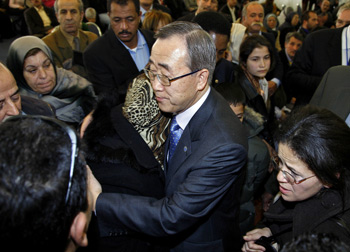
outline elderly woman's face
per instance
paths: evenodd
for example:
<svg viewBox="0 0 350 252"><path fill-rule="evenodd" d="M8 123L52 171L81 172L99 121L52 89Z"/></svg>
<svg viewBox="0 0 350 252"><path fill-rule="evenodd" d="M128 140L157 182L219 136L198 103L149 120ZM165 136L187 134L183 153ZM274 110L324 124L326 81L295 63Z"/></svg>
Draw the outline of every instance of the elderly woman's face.
<svg viewBox="0 0 350 252"><path fill-rule="evenodd" d="M52 64L49 58L44 52L40 51L35 55L26 58L24 62L23 73L25 79L30 88L34 91L41 94L47 94L52 91L56 84L56 77L54 69Z"/></svg>
<svg viewBox="0 0 350 252"><path fill-rule="evenodd" d="M321 182L302 160L300 160L295 154L287 145L283 144L279 144L278 149L278 155L281 163L280 168L281 169L277 175L277 179L279 183L279 189L284 200L292 202L305 200L313 196L319 192L324 185ZM291 182L287 180L297 181L297 183ZM298 182L302 183L297 184Z"/></svg>

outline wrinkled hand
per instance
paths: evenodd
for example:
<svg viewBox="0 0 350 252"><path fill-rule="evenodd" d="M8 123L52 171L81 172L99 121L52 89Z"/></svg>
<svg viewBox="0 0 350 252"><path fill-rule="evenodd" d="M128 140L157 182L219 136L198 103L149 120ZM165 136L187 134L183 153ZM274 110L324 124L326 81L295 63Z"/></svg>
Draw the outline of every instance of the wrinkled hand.
<svg viewBox="0 0 350 252"><path fill-rule="evenodd" d="M270 237L272 234L270 229L266 227L266 228L259 229L255 229L251 231L247 232L247 233L243 238L245 241L244 246L243 244L242 251L245 252L254 252L265 251L265 248L262 246L255 244L255 241L259 239L262 236Z"/></svg>
<svg viewBox="0 0 350 252"><path fill-rule="evenodd" d="M88 126L93 120L93 112L95 111L92 111L84 118L80 128L80 138L83 138L85 132Z"/></svg>
<svg viewBox="0 0 350 252"><path fill-rule="evenodd" d="M91 196L92 200L93 211L95 211L96 202L97 198L102 191L102 188L100 184L94 176L89 166L87 165L86 164L87 174L88 192Z"/></svg>
<svg viewBox="0 0 350 252"><path fill-rule="evenodd" d="M277 89L278 88L276 83L272 81L268 81L268 94L270 98L276 91Z"/></svg>

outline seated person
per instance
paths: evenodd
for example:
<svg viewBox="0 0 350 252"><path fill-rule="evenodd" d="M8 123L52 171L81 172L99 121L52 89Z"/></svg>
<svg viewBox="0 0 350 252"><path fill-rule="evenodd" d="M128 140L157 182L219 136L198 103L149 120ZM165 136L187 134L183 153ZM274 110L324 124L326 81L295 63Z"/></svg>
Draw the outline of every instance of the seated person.
<svg viewBox="0 0 350 252"><path fill-rule="evenodd" d="M79 138L69 126L55 119L39 116L16 116L8 119L0 124L0 169L1 175L0 188L1 214L0 221L1 225L0 236L1 244L12 251L32 251L43 252L47 251L62 252L72 252L81 246L87 246L88 242L86 232L89 225L92 213L92 203L90 189L92 184L99 185L86 165L79 144Z"/></svg>
<svg viewBox="0 0 350 252"><path fill-rule="evenodd" d="M33 6L26 10L24 13L25 20L28 28L28 32L30 35L34 35L39 37L40 38L41 38L50 33L54 28L56 26L59 24L56 17L55 13L53 9L45 6L46 5L43 5L41 0L30 0L33 5Z"/></svg>
<svg viewBox="0 0 350 252"><path fill-rule="evenodd" d="M162 168L164 161L164 147L167 136L167 129L171 119L163 116L159 109L149 80L141 73L129 86L124 104L115 106L111 104L118 104L115 96L109 96L100 102L93 114L93 120L86 129L83 139L87 145L86 157L87 162L97 179L101 184L104 192L121 193L146 196L161 199L164 195L164 176ZM157 247L159 252L163 251L158 240L120 227L116 234L98 239L99 251L126 251L130 252L149 251Z"/></svg>
<svg viewBox="0 0 350 252"><path fill-rule="evenodd" d="M15 40L10 46L7 58L7 65L14 75L20 90L20 94L28 96L48 102L55 108L57 117L60 120L75 126L77 126L85 116L93 109L96 102L96 97L91 83L82 77L70 71L60 68L56 68L50 49L42 40L34 36L24 36Z"/></svg>
<svg viewBox="0 0 350 252"><path fill-rule="evenodd" d="M51 49L54 61L57 67L61 67L74 72L86 78L88 75L83 63L82 54L89 45L99 37L95 33L81 30L84 13L84 6L82 0L55 0L54 8L59 25L54 31L42 38L47 45Z"/></svg>
<svg viewBox="0 0 350 252"><path fill-rule="evenodd" d="M255 243L260 237L264 236L275 240L280 248L297 236L307 232L330 232L349 246L350 240L348 227L350 223L350 186L350 154L350 129L341 118L326 109L320 109L311 105L306 106L294 109L282 124L275 139L278 144L278 155L274 160L278 172L277 177L279 185L280 196L264 215L263 228L255 229L249 232L243 237L245 241L242 251L246 252L259 251L265 251L264 247Z"/></svg>
<svg viewBox="0 0 350 252"><path fill-rule="evenodd" d="M21 114L38 115L43 115L53 117L55 117L55 111L53 107L49 103L26 96L20 95L19 89L13 76L11 72L0 62L0 123L9 117Z"/></svg>

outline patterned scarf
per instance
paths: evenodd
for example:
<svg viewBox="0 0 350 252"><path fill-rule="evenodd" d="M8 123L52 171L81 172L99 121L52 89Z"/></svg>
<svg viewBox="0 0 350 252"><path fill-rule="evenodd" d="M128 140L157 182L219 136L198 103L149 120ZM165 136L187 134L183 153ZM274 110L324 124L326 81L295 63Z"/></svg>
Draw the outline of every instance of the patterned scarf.
<svg viewBox="0 0 350 252"><path fill-rule="evenodd" d="M122 109L124 117L131 123L152 151L156 159L161 165L163 168L164 154L164 146L167 135L167 128L171 119L164 116L160 111L156 100L150 83L147 77L143 74L142 74L135 78L128 88L124 104Z"/></svg>

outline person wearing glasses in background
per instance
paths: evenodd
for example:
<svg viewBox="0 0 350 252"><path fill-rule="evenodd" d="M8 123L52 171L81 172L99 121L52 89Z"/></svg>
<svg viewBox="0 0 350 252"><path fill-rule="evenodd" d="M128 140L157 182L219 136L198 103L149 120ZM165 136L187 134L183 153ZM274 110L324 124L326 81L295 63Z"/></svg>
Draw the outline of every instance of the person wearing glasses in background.
<svg viewBox="0 0 350 252"><path fill-rule="evenodd" d="M98 191L102 189L86 165L80 149L78 137L73 129L56 119L38 116L13 116L0 124L0 212L0 243L13 251L32 251L43 252L47 251L64 252L72 252L81 246L87 246L88 242L86 233L91 219L92 209L92 194L88 191L92 183L96 183L94 189Z"/></svg>
<svg viewBox="0 0 350 252"><path fill-rule="evenodd" d="M264 215L264 228L255 229L249 232L243 237L246 241L242 248L244 252L265 251L264 247L254 242L263 236L273 238L280 247L290 241L295 237L307 232L326 233L331 232L348 245L350 244L350 235L349 231L350 223L350 155L350 129L343 120L328 110L308 105L294 110L284 123L275 139L278 143L278 155L274 159L278 172L277 179L279 184L280 196Z"/></svg>
<svg viewBox="0 0 350 252"><path fill-rule="evenodd" d="M241 245L238 219L240 190L244 179L244 167L247 155L247 138L242 125L223 97L210 87L215 66L216 52L215 45L211 37L197 24L189 22L173 22L161 28L156 35L157 40L152 48L150 62L145 72L151 83L158 106L161 111L173 115L169 135L165 143L164 162L165 186L165 196L160 199L150 197L112 193L94 193L95 209L101 236L107 235L113 232L120 223L132 231L140 232L155 237L167 237L172 251L184 252L223 251L237 251L237 246Z"/></svg>

